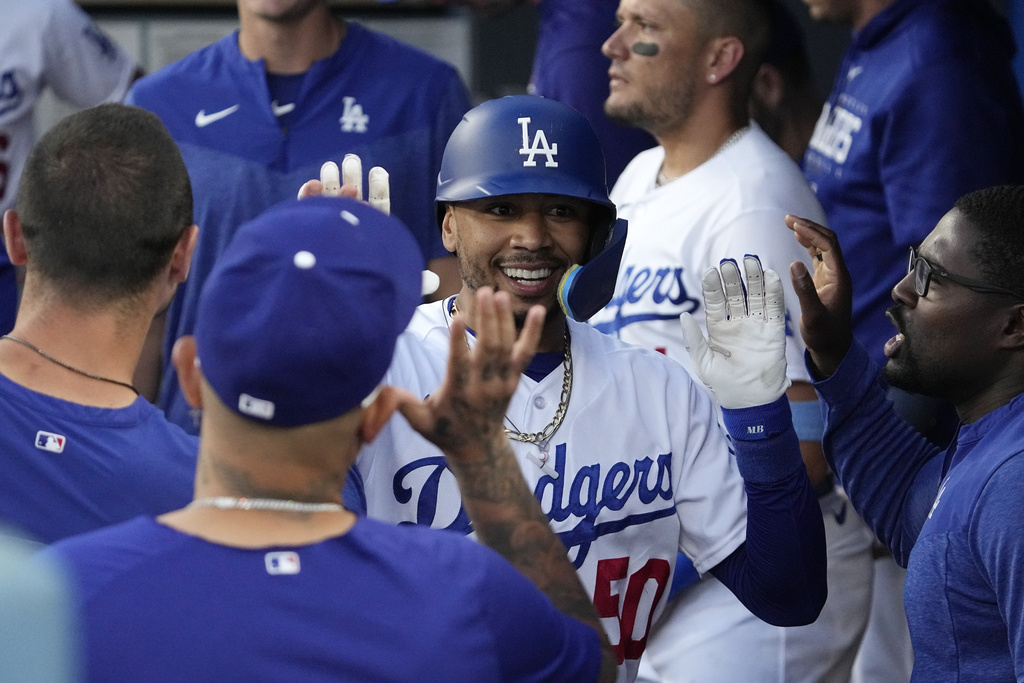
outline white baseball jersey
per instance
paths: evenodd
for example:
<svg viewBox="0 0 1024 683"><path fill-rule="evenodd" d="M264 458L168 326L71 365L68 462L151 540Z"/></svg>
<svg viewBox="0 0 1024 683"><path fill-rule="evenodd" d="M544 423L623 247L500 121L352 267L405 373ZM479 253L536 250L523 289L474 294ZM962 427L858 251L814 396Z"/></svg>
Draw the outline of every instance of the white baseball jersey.
<svg viewBox="0 0 1024 683"><path fill-rule="evenodd" d="M750 129L731 145L694 170L659 187L654 184L665 155L661 146L639 154L621 175L611 194L620 215L629 220L629 231L613 300L589 322L604 331L641 346L659 349L691 370L692 365L684 346L678 316L690 311L706 332L701 280L707 269L730 257L741 264L744 254L758 254L763 266L777 271L783 283L787 308L787 375L794 381L810 381L803 359L804 345L798 331L799 305L788 274L789 264L799 259L811 267L809 257L783 222L787 212L826 224L823 211L798 166L752 121ZM712 576L678 595L653 632L640 679L646 683L753 681L779 683L828 679L828 672L849 672L867 618L868 601L863 598L870 589L870 536L864 524L851 512L840 521L823 508L829 563L829 600L816 623L798 628L774 627L758 619L720 582Z"/></svg>
<svg viewBox="0 0 1024 683"><path fill-rule="evenodd" d="M678 550L686 553L701 573L716 565L744 542L746 526L745 497L742 481L717 423L716 410L702 388L695 385L682 367L657 353L624 344L584 324L570 322L573 385L565 420L546 447L512 442L527 481L563 542L621 660L619 681L633 681L651 622L664 608ZM441 452L417 434L397 415L377 439L363 450L357 462L370 517L398 523L415 523L470 533L455 480ZM437 389L445 375L450 335L449 300L421 306L401 338L384 382L406 388L423 398ZM541 431L553 418L562 392L564 366L536 382L524 375L507 411L507 423L524 433Z"/></svg>
<svg viewBox="0 0 1024 683"><path fill-rule="evenodd" d="M58 97L78 106L85 107L123 99L135 70L135 62L103 34L83 10L69 0L3 0L0 24L0 213L13 206L21 172L34 140L33 111L44 88L50 86Z"/></svg>
<svg viewBox="0 0 1024 683"><path fill-rule="evenodd" d="M741 265L744 254L758 254L763 266L776 271L784 284L787 311L787 354L789 378L810 381L803 362L804 345L798 333L799 306L788 275L789 264L800 259L811 265L807 254L783 222L787 212L826 224L823 212L797 165L752 122L749 130L733 144L691 172L658 187L655 182L665 156L662 146L641 153L628 165L610 194L620 213L630 224L613 299L590 322L600 330L644 347L657 349L691 369L677 318L684 312L691 312L706 332L701 282L704 273L725 258L733 258Z"/></svg>

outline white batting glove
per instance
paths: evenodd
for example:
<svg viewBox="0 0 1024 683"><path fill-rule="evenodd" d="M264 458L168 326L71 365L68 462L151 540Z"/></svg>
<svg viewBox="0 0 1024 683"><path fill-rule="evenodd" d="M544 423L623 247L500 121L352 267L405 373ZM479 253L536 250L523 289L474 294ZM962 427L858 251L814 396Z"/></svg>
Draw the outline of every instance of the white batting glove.
<svg viewBox="0 0 1024 683"><path fill-rule="evenodd" d="M702 285L708 334L707 340L694 317L686 312L680 318L684 342L698 376L711 391L723 408L736 409L768 404L780 398L790 385L785 354L785 308L782 282L773 270L764 271L757 256L746 256L744 260L745 282L735 261L730 259L723 260L719 269L711 268L704 275Z"/></svg>

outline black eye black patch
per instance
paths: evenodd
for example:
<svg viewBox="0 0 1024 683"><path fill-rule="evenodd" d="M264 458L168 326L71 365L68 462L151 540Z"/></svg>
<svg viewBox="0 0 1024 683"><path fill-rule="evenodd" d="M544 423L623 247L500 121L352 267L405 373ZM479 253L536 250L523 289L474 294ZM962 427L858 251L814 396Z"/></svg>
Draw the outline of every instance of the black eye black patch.
<svg viewBox="0 0 1024 683"><path fill-rule="evenodd" d="M660 49L659 45L653 43L637 42L632 45L632 52L640 56L649 57L655 56L659 53Z"/></svg>

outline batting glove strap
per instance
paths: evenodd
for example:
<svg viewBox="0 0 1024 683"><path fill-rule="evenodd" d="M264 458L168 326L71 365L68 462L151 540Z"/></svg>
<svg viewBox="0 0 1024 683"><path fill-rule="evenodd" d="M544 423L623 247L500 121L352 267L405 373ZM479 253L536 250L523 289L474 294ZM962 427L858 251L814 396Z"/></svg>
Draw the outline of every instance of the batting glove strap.
<svg viewBox="0 0 1024 683"><path fill-rule="evenodd" d="M731 438L739 471L745 481L760 484L770 484L787 478L798 468L804 467L798 441L794 428L788 400L784 396L769 404L741 409L722 409L723 421Z"/></svg>

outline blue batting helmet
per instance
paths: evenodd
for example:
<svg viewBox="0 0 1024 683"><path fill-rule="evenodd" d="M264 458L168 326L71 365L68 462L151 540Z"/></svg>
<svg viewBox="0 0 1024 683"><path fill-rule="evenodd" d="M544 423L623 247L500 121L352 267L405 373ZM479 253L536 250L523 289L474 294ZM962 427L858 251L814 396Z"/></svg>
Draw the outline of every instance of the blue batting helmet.
<svg viewBox="0 0 1024 683"><path fill-rule="evenodd" d="M604 156L598 139L590 124L579 112L564 104L537 96L523 95L487 101L467 112L450 137L443 155L435 199L438 223L443 222L445 204L510 194L547 194L573 197L590 202L598 207L582 271L577 265L569 271L559 290L559 301L566 313L577 320L584 320L601 308L611 297L626 233L625 221L616 221L616 210L608 195Z"/></svg>

